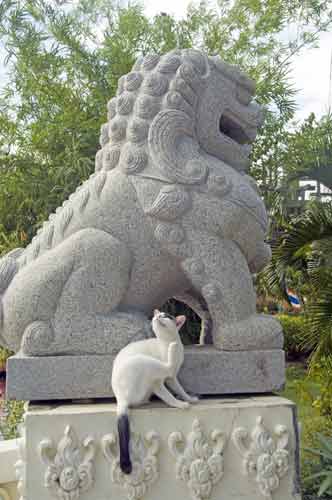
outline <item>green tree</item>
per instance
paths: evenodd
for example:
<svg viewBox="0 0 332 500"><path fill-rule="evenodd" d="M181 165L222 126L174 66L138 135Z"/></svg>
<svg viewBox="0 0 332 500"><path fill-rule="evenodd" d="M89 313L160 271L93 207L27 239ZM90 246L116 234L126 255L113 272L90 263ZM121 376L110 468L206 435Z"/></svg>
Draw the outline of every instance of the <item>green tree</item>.
<svg viewBox="0 0 332 500"><path fill-rule="evenodd" d="M262 178L260 186L273 221L271 229L275 232L287 227L289 219L303 210L308 203L305 199L304 187L300 185L300 180L316 180L320 189L320 184L332 189L332 117L329 113L318 120L312 112L298 128L290 127L286 131L279 127L273 118L271 125L272 130L268 137L263 142L263 147L269 147L270 154L266 156L266 160L261 164L261 174ZM329 194L324 195L319 191L316 196L328 198Z"/></svg>
<svg viewBox="0 0 332 500"><path fill-rule="evenodd" d="M227 61L239 65L257 80L257 99L267 107L267 121L252 154L252 171L259 181L267 185L272 175L277 178L278 170L269 153L271 141L276 143L275 134L282 135L294 112L294 90L288 81L288 73L292 59L300 50L316 43L318 33L329 28L332 16L329 2L316 0L290 2L285 0L253 0L219 1L218 7L211 7L206 1L191 5L184 20L177 20L170 16L161 14L151 19L144 16L142 5L132 4L127 8L117 7L108 0L80 0L76 2L49 0L2 0L0 7L0 42L6 55L8 81L2 90L0 103L0 253L29 241L41 223L93 169L100 126L105 120L107 100L114 95L118 78L129 70L137 56L151 51L164 52L176 47L197 47L222 56ZM289 24L296 27L292 39L281 35Z"/></svg>
<svg viewBox="0 0 332 500"><path fill-rule="evenodd" d="M332 175L331 171L332 161L332 115L329 113L318 120L312 112L297 130L288 134L287 148L284 152L283 157L284 171L287 181L304 177L314 179L323 183L327 187L332 189Z"/></svg>

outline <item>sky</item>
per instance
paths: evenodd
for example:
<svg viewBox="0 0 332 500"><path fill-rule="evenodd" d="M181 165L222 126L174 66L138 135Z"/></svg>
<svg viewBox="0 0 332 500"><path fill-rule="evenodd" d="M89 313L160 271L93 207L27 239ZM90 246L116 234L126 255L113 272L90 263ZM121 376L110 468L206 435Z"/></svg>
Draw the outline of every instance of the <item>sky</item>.
<svg viewBox="0 0 332 500"><path fill-rule="evenodd" d="M318 117L327 112L329 105L332 107L332 96L329 96L329 91L330 71L332 51L332 32L321 34L319 41L319 48L307 50L306 48L299 56L293 58L291 79L295 87L298 91L296 99L297 103L297 110L295 119L301 121L308 116L310 112L314 112ZM174 15L179 18L184 15L191 0L148 0L144 0L145 10L147 15L152 16L161 12L165 12ZM6 73L5 69L1 64L1 56L3 53L0 46L0 88L5 79Z"/></svg>
<svg viewBox="0 0 332 500"><path fill-rule="evenodd" d="M301 121L313 111L318 117L327 112L329 105L329 90L330 70L332 50L332 32L321 34L319 41L319 48L304 51L298 56L293 58L293 69L291 75L291 80L298 91L296 101L298 106L295 119ZM146 14L153 16L161 11L178 16L179 18L183 16L191 0L157 0L144 0ZM332 108L332 96L330 99L330 105Z"/></svg>

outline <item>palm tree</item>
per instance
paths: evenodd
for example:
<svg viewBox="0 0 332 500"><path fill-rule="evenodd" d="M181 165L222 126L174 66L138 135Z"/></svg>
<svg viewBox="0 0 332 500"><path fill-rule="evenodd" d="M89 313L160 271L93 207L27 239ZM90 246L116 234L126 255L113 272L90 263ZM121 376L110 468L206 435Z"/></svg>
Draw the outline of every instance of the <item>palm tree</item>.
<svg viewBox="0 0 332 500"><path fill-rule="evenodd" d="M300 274L306 288L309 293L305 305L305 312L308 322L307 334L303 340L304 345L313 351L313 360L323 355L332 355L332 202L326 203L315 202L300 215L291 220L285 232L280 235L274 246L272 261L264 272L264 277L271 291L286 297L286 289L295 273Z"/></svg>

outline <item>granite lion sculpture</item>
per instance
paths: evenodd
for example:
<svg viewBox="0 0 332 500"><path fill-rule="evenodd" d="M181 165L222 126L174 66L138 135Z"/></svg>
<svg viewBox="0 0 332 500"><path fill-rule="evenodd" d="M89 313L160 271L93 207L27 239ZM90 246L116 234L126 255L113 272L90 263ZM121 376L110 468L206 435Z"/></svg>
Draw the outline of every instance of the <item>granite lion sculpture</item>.
<svg viewBox="0 0 332 500"><path fill-rule="evenodd" d="M254 82L236 68L196 50L176 50L162 56L150 55L138 59L130 73L120 78L116 96L108 102L108 121L101 129L101 147L96 156L96 170L47 220L27 247L10 252L0 260L0 344L28 355L116 353L128 342L150 336L149 314L173 296L183 300L201 316L203 327L201 342L212 343L218 348L227 350L274 349L282 348L282 332L279 323L271 317L256 314L255 295L251 274L261 269L270 259L270 249L264 242L267 226L267 214L253 179L246 174L250 146L262 121L262 109L252 100L255 90Z"/></svg>

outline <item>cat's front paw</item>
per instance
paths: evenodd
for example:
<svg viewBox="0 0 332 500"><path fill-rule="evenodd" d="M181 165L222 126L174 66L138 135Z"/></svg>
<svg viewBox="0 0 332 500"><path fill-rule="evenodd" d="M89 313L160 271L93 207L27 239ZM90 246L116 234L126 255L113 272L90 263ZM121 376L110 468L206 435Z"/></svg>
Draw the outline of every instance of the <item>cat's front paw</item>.
<svg viewBox="0 0 332 500"><path fill-rule="evenodd" d="M188 409L190 407L190 403L186 401L184 401L183 403L182 401L181 408L184 409Z"/></svg>
<svg viewBox="0 0 332 500"><path fill-rule="evenodd" d="M188 402L192 404L195 404L199 402L199 397L195 396L191 396L188 398Z"/></svg>

